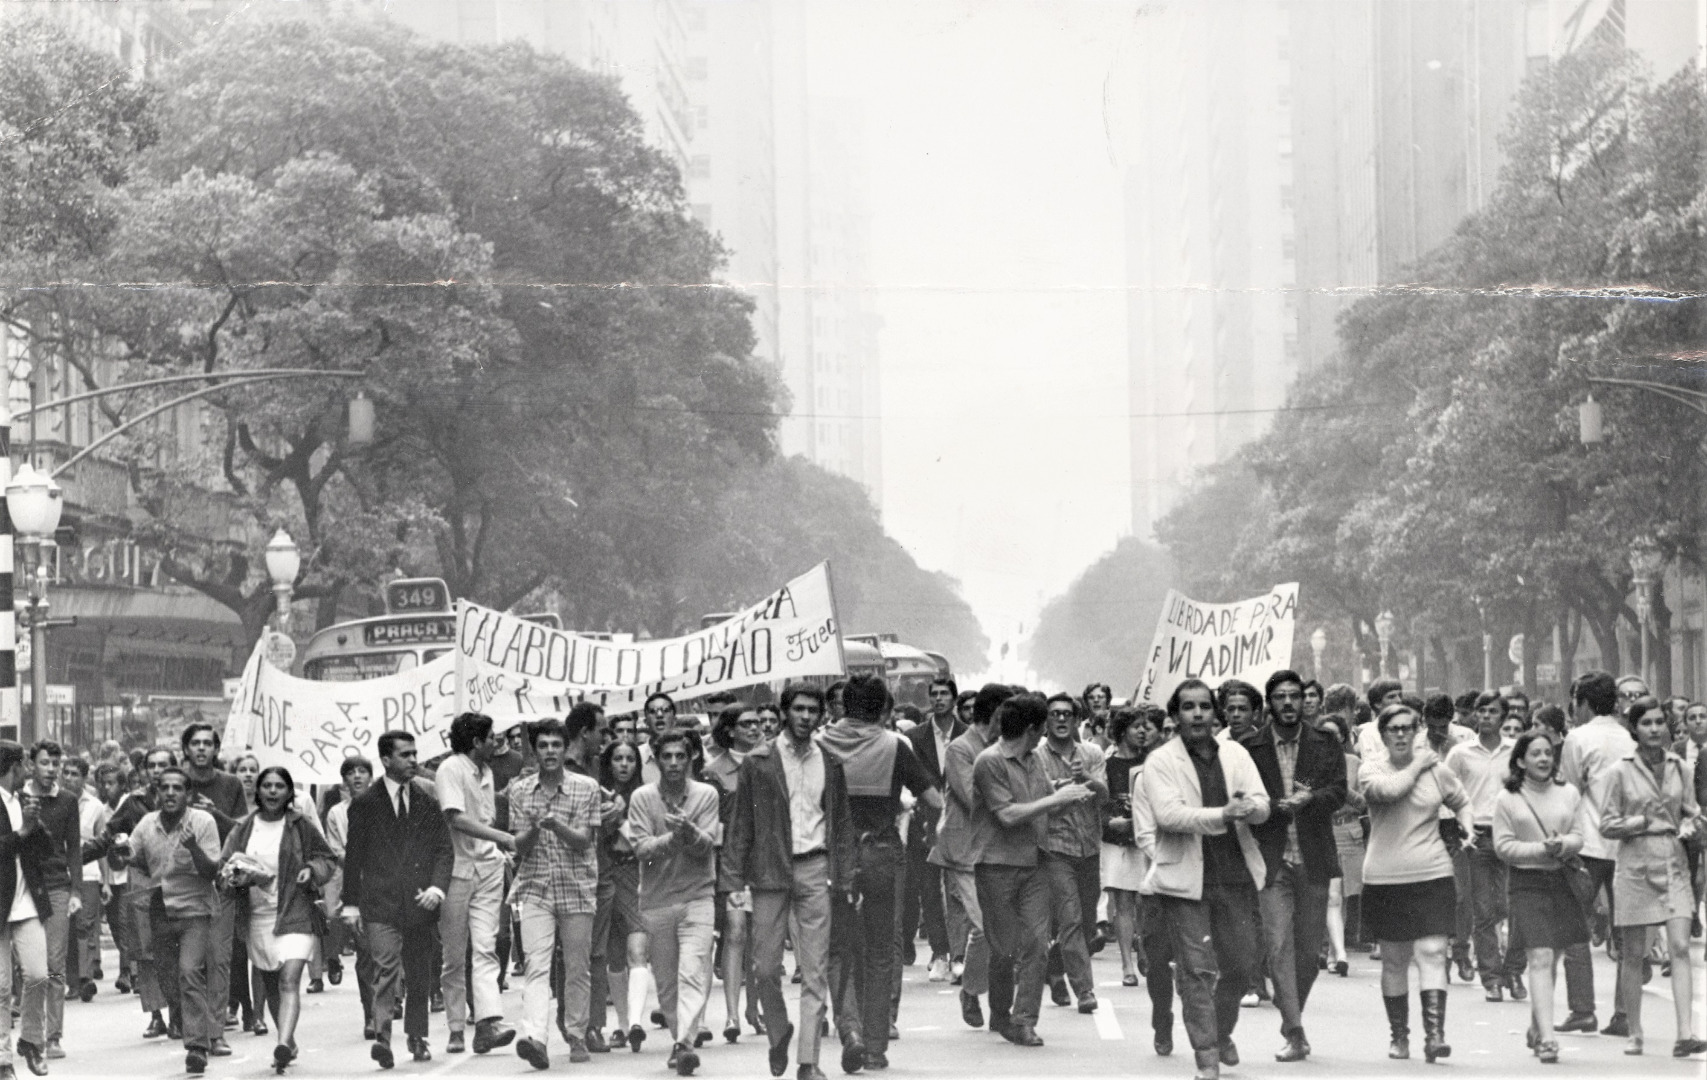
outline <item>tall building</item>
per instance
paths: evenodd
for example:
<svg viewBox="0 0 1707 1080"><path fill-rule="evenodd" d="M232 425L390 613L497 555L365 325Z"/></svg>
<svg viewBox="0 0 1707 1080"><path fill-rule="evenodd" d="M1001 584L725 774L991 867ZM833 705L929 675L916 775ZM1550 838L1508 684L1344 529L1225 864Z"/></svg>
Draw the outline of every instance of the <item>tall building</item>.
<svg viewBox="0 0 1707 1080"><path fill-rule="evenodd" d="M1338 315L1370 289L1411 281L1412 266L1490 198L1503 163L1499 141L1525 74L1548 60L1598 40L1628 44L1664 78L1707 50L1707 3L1692 0L1224 0L1154 8L1137 20L1111 96L1126 166L1133 533L1144 537L1183 494L1197 469L1223 459L1267 427L1294 376L1334 354Z"/></svg>

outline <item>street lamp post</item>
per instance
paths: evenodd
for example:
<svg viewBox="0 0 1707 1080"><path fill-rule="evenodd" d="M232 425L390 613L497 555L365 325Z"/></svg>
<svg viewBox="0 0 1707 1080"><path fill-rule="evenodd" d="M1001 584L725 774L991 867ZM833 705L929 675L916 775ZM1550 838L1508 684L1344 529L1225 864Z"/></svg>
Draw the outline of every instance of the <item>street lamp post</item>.
<svg viewBox="0 0 1707 1080"><path fill-rule="evenodd" d="M20 716L20 742L28 746L45 733L45 705L47 681L46 642L49 621L47 616L45 548L57 530L63 506L63 493L55 481L25 463L6 487L6 507L15 531L35 553L35 564L29 587L32 660L32 703L27 727Z"/></svg>
<svg viewBox="0 0 1707 1080"><path fill-rule="evenodd" d="M1314 668L1314 676L1317 682L1323 682L1323 662L1328 640L1324 629L1319 627L1310 635L1310 644L1313 652Z"/></svg>
<svg viewBox="0 0 1707 1080"><path fill-rule="evenodd" d="M1643 535L1632 543L1629 555L1637 606L1639 646L1639 674L1643 680L1651 685L1649 670L1649 639L1652 610L1651 587L1664 562L1663 552L1652 538Z"/></svg>
<svg viewBox="0 0 1707 1080"><path fill-rule="evenodd" d="M300 552L290 537L281 527L267 546L265 552L265 564L276 598L275 627L281 633L289 635L289 614L294 584L300 569Z"/></svg>
<svg viewBox="0 0 1707 1080"><path fill-rule="evenodd" d="M1378 638L1380 653L1378 668L1380 677L1388 676L1388 658L1392 633L1395 625L1395 618L1391 610L1384 610L1376 617L1375 626Z"/></svg>

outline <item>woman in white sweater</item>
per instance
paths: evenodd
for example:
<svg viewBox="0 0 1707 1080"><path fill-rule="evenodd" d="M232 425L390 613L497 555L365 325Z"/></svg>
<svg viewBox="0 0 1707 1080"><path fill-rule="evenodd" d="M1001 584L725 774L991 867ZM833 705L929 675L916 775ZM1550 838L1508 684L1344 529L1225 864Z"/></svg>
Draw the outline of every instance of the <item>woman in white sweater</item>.
<svg viewBox="0 0 1707 1080"><path fill-rule="evenodd" d="M1390 1058L1409 1058L1409 969L1415 964L1425 1032L1424 1056L1428 1062L1451 1055L1444 1037L1448 941L1455 927L1456 891L1451 859L1439 828L1439 809L1444 805L1463 819L1469 801L1462 785L1427 744L1422 718L1407 705L1395 704L1383 708L1375 721L1386 752L1365 757L1359 771L1359 788L1369 808L1371 826L1363 872L1363 918L1368 931L1381 945L1382 991L1391 1030Z"/></svg>
<svg viewBox="0 0 1707 1080"><path fill-rule="evenodd" d="M1532 1016L1528 1042L1543 1063L1557 1064L1560 1047L1554 1037L1553 1004L1557 957L1568 947L1589 940L1586 916L1566 880L1564 862L1580 853L1583 841L1578 816L1581 798L1576 788L1557 780L1557 749L1552 731L1542 730L1521 735L1513 747L1505 790L1498 797L1491 826L1495 854L1508 865L1510 946L1526 950Z"/></svg>

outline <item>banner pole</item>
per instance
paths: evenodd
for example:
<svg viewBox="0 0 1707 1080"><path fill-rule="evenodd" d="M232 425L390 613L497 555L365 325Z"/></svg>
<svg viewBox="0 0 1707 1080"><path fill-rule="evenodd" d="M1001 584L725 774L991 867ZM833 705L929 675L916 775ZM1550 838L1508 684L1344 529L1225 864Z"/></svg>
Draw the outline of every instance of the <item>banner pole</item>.
<svg viewBox="0 0 1707 1080"><path fill-rule="evenodd" d="M459 599L456 601L455 640L453 648L453 656L455 687L453 698L454 715L459 715L467 711L466 698L465 663L461 647L463 636L463 624L468 615L468 606L465 600Z"/></svg>
<svg viewBox="0 0 1707 1080"><path fill-rule="evenodd" d="M847 668L843 643L843 625L836 599L833 577L832 561L826 558L823 563L832 616L835 624L838 661L843 677L847 676Z"/></svg>

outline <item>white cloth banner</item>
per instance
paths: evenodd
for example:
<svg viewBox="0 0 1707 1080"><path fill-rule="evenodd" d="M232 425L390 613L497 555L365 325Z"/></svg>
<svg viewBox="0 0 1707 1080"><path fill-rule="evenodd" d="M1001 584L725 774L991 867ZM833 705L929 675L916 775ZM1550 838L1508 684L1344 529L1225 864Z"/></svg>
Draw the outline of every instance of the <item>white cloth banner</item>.
<svg viewBox="0 0 1707 1080"><path fill-rule="evenodd" d="M1133 701L1164 706L1176 687L1188 679L1200 679L1213 688L1230 679L1239 679L1262 689L1269 675L1290 665L1296 621L1298 583L1279 584L1264 596L1227 604L1201 603L1173 590L1169 590Z"/></svg>
<svg viewBox="0 0 1707 1080"><path fill-rule="evenodd" d="M454 653L465 708L490 714L504 727L506 718L565 713L576 701L591 700L614 712L637 710L654 693L696 697L768 682L843 674L844 659L827 563L823 563L731 618L685 637L620 643L562 631L463 601L458 604L458 637Z"/></svg>
<svg viewBox="0 0 1707 1080"><path fill-rule="evenodd" d="M421 761L449 750L449 725L460 711L478 711L493 716L498 731L533 717L564 714L578 701L591 699L613 712L638 710L652 692L696 697L757 684L813 676L840 676L845 668L827 564L822 564L728 620L682 638L622 643L562 631L470 603L458 602L457 649L415 669L376 679L346 683L301 679L271 664L262 639L245 667L227 724L224 746L232 753L244 747L265 766L285 765L299 783L339 783L338 769L346 757L359 754L376 761L378 735L393 728L414 733Z"/></svg>

